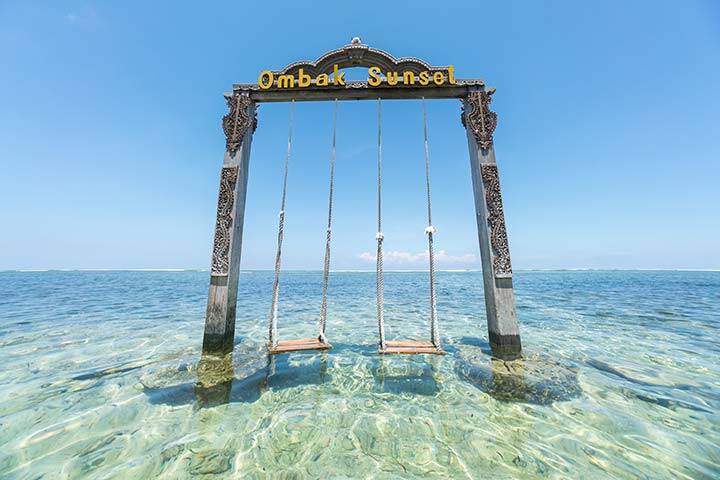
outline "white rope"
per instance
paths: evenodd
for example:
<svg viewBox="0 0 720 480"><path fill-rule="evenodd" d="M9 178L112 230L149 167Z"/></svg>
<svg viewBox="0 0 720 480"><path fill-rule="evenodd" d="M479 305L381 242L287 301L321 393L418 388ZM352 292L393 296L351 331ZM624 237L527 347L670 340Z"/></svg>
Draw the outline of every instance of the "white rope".
<svg viewBox="0 0 720 480"><path fill-rule="evenodd" d="M284 171L281 204L279 215L277 246L275 265L275 270L272 301L269 326L269 342L272 347L277 347L278 340L277 335L278 308L279 292L279 278L281 267L281 258L284 227L285 206L287 190L288 169L292 145L292 130L293 126L294 100L292 100L289 116L289 123L287 149L284 166Z"/></svg>
<svg viewBox="0 0 720 480"><path fill-rule="evenodd" d="M382 134L381 99L378 97L378 132L377 165L377 232L376 237L377 243L376 266L376 287L377 309L377 316L380 345L380 351L385 350L386 345L384 327L384 287L383 264L383 256L382 245L384 238L382 231L381 211L382 199Z"/></svg>
<svg viewBox="0 0 720 480"><path fill-rule="evenodd" d="M430 316L431 342L436 347L440 347L439 330L436 305L437 304L435 284L435 266L433 244L433 236L436 230L432 223L431 199L430 182L430 164L428 138L428 130L425 97L422 98L424 137L425 166L426 180L427 213L428 225L425 230L428 237L429 269L430 291Z"/></svg>
<svg viewBox="0 0 720 480"><path fill-rule="evenodd" d="M332 210L333 204L334 180L334 174L336 155L336 136L337 114L338 101L335 99L333 114L333 122L332 145L330 164L329 196L328 207L328 217L326 235L326 244L324 262L322 292L322 296L320 314L318 325L319 329L319 334L318 338L320 342L325 343L326 339L325 333L326 329L327 313L327 294L329 279L329 275L331 247Z"/></svg>

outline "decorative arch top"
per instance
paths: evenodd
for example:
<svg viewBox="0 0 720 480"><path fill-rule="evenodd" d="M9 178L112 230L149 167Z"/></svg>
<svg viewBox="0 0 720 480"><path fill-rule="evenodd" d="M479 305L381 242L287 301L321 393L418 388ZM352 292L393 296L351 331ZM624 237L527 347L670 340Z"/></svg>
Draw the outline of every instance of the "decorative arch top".
<svg viewBox="0 0 720 480"><path fill-rule="evenodd" d="M386 51L368 46L355 37L350 44L326 53L315 60L294 62L279 70L261 70L256 83L233 84L233 94L245 93L255 102L267 102L329 100L355 100L383 98L465 98L470 92L483 89L485 85L482 79L461 79L456 77L453 65L437 66L415 57L395 57ZM369 69L367 80L349 80L344 77L344 69L356 67Z"/></svg>
<svg viewBox="0 0 720 480"><path fill-rule="evenodd" d="M385 51L371 47L362 43L356 36L351 43L326 53L313 62L305 60L289 64L283 70L273 71L274 75L296 74L302 68L305 73L315 76L322 74L331 74L336 64L340 69L358 67L368 67L375 66L379 67L384 71L392 70L411 71L417 74L423 71L436 72L445 72L449 66L433 66L422 60L414 57L407 57L397 58Z"/></svg>

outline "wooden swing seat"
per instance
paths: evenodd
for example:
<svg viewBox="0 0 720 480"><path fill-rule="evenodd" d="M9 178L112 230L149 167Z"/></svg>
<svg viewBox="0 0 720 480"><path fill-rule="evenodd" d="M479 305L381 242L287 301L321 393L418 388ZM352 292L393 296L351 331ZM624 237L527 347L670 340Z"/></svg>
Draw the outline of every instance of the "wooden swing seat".
<svg viewBox="0 0 720 480"><path fill-rule="evenodd" d="M386 344L385 349L380 349L380 354L432 354L443 355L447 353L440 347L434 346L431 342L413 341L387 341Z"/></svg>
<svg viewBox="0 0 720 480"><path fill-rule="evenodd" d="M327 350L332 348L332 345L326 342L322 342L317 338L306 338L308 339L290 340L278 341L277 345L274 348L270 342L268 345L268 350L270 354L279 354L297 351L318 350Z"/></svg>

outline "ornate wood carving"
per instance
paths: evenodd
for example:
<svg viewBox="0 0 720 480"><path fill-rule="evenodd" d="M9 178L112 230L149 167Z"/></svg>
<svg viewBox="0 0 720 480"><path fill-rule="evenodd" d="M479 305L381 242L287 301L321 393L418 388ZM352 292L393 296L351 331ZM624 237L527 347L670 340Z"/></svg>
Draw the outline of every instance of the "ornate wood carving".
<svg viewBox="0 0 720 480"><path fill-rule="evenodd" d="M485 197L488 215L487 219L489 228L492 257L493 270L495 277L503 278L512 276L512 270L502 202L497 165L493 164L481 164L481 174L485 192Z"/></svg>
<svg viewBox="0 0 720 480"><path fill-rule="evenodd" d="M470 111L466 111L464 104L461 116L461 120L464 126L472 132L479 146L483 149L487 149L491 147L493 143L493 133L497 124L497 114L489 109L489 106L492 101L491 95L494 93L494 89L468 93L467 102Z"/></svg>
<svg viewBox="0 0 720 480"><path fill-rule="evenodd" d="M213 252L211 273L214 275L227 275L229 268L229 255L231 240L231 234L233 223L233 218L232 214L234 203L235 189L237 181L239 166L222 167L218 201L216 225Z"/></svg>
<svg viewBox="0 0 720 480"><path fill-rule="evenodd" d="M277 75L297 73L301 67L305 73L315 76L322 73L330 74L333 70L333 66L337 64L340 69L354 67L363 67L378 66L383 71L412 71L416 74L426 70L432 73L436 71L446 71L448 66L432 66L420 59L413 57L396 58L389 53L379 49L373 48L359 42L354 42L339 48L328 52L312 62L306 60L293 63L278 71L272 72Z"/></svg>
<svg viewBox="0 0 720 480"><path fill-rule="evenodd" d="M229 112L223 117L222 124L226 139L226 149L232 156L236 153L248 128L252 125L254 131L257 125L257 120L256 115L250 113L252 108L252 101L247 93L235 93L225 98L229 108Z"/></svg>
<svg viewBox="0 0 720 480"><path fill-rule="evenodd" d="M281 70L271 71L275 77L289 74L296 75L301 67L304 73L314 77L320 74L331 74L334 70L336 64L339 69L378 66L382 72L393 71L411 71L416 74L422 71L428 71L431 75L435 72L446 72L449 66L435 66L415 57L405 57L397 58L385 51L370 47L353 38L353 42L340 48L329 51L314 61L305 60L289 64ZM342 91L364 89L372 89L366 81L358 81L346 80L346 85L336 86L320 87L321 91L337 90ZM261 88L256 84L234 84L234 92L257 92ZM484 82L480 79L456 79L456 86L483 86ZM316 87L312 86L303 91L315 91ZM397 89L408 88L404 86L398 86Z"/></svg>

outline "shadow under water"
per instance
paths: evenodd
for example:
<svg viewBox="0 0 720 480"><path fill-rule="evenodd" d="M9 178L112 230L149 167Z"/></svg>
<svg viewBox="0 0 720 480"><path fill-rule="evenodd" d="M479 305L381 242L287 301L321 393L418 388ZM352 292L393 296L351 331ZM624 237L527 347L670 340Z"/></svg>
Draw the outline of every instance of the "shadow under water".
<svg viewBox="0 0 720 480"><path fill-rule="evenodd" d="M329 377L327 373L327 354L323 352L318 355L301 354L293 357L292 363L289 355L267 355L265 366L257 368L258 361L241 361L242 369L235 367L232 353L222 357L203 355L198 365L196 382L192 381L191 374L184 375L183 382L178 384L178 372L165 370L155 373L152 378L142 380L143 390L151 403L175 406L193 404L198 408L206 408L234 402L253 402L259 399L263 392L272 389L287 389L305 385L317 385L326 382ZM251 371L251 373L240 378L235 377L235 370ZM311 357L306 362L302 357Z"/></svg>
<svg viewBox="0 0 720 480"><path fill-rule="evenodd" d="M498 401L528 403L542 405L548 405L558 401L568 401L581 395L582 391L577 379L577 373L572 369L546 357L534 356L507 361L497 359L481 354L461 354L455 358L455 371L460 379L487 393Z"/></svg>
<svg viewBox="0 0 720 480"><path fill-rule="evenodd" d="M590 359L587 364L606 375L617 378L627 382L627 386L621 387L621 391L626 397L639 400L672 410L682 408L705 413L714 413L705 406L692 401L688 401L677 398L679 392L694 390L694 386L687 384L672 384L654 383L636 378L602 361Z"/></svg>
<svg viewBox="0 0 720 480"><path fill-rule="evenodd" d="M459 339L459 343L463 345L471 346L479 348L483 353L489 356L492 356L492 350L490 345L488 341L481 338L464 336Z"/></svg>
<svg viewBox="0 0 720 480"><path fill-rule="evenodd" d="M375 381L374 389L379 392L399 394L404 393L427 396L435 395L440 392L440 387L436 379L437 369L436 363L442 359L434 358L427 359L423 356L396 356L388 357L384 355L379 355L377 360L370 369Z"/></svg>

